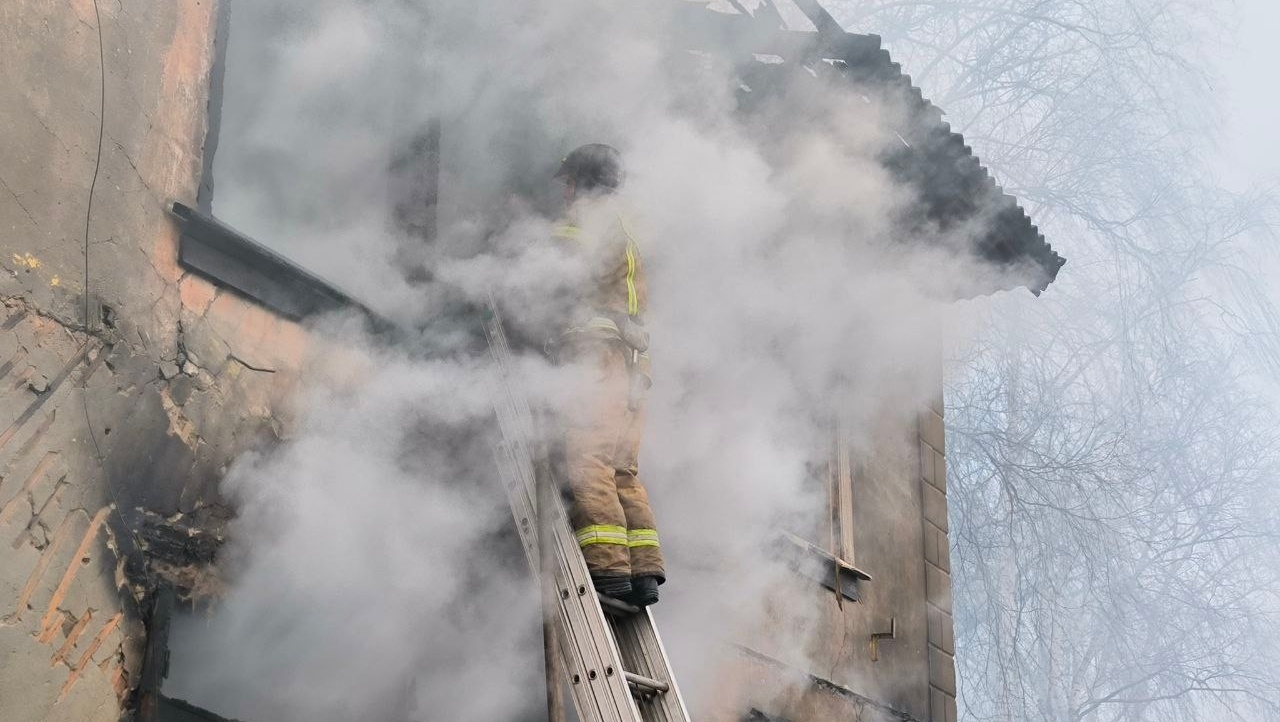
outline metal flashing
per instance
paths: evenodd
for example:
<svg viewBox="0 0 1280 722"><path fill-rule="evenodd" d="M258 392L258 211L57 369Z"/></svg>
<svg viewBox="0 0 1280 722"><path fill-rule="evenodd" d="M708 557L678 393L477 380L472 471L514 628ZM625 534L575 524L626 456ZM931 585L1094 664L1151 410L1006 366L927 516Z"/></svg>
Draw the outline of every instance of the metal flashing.
<svg viewBox="0 0 1280 722"><path fill-rule="evenodd" d="M293 321L344 309L356 309L377 325L382 323L377 314L333 284L298 266L211 216L178 202L173 202L172 211L180 222L179 264L260 303Z"/></svg>

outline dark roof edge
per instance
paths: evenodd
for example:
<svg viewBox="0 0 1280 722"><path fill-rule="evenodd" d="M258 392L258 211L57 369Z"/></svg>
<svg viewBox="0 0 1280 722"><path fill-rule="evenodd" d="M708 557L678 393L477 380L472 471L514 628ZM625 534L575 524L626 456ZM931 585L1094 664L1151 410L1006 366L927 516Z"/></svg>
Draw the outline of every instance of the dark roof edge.
<svg viewBox="0 0 1280 722"><path fill-rule="evenodd" d="M878 81L898 88L914 107L910 108L913 116L931 121L938 132L947 134L947 142L960 150L958 165L956 169L979 177L986 195L993 200L996 211L991 221L994 228L987 241L975 250L982 259L1003 267L1016 266L1022 258L1032 261L1042 272L1036 277L1022 279L1022 284L1037 297L1055 280L1066 259L1056 252L1016 199L998 184L960 132L953 130L949 122L943 120L943 110L924 97L923 92L881 46L881 38L876 35L862 35L842 31L843 39L836 41L833 30L827 30L828 39L816 41L819 45L844 51L838 59L844 61L853 79L860 81ZM810 5L821 10L816 0L796 0L801 9ZM811 17L822 36L824 24ZM1009 290L1018 286L1010 285L992 291ZM1019 232L1013 226L1022 226ZM831 16L822 10L827 19Z"/></svg>
<svg viewBox="0 0 1280 722"><path fill-rule="evenodd" d="M719 47L746 59L752 54L776 55L792 62L806 64L825 59L840 62L851 81L880 85L899 91L909 104L914 127L906 133L915 142L929 139L932 143L921 143L939 157L921 157L920 161L950 172L980 193L992 211L992 230L974 250L977 256L1001 269L1014 270L1029 260L1039 272L1008 278L1009 282L982 292L987 293L1024 286L1037 296L1055 280L1066 259L1055 251L1015 198L1000 187L963 138L943 118L943 111L934 105L891 58L878 35L846 32L817 0L792 0L814 25L818 31L790 30L774 25L777 19L758 10L755 16L712 11L678 0L676 31L680 41L693 48ZM957 199L940 198L943 204Z"/></svg>
<svg viewBox="0 0 1280 722"><path fill-rule="evenodd" d="M1038 297L1056 278L1066 259L1057 253L1014 196L1008 193L998 184L961 133L952 129L951 124L943 119L943 110L924 97L923 92L881 46L881 38L876 35L862 35L842 31L844 37L838 40L832 35L815 41L817 45L842 52L835 59L843 60L852 80L879 82L891 87L896 85L911 105L912 117L929 121L935 127L922 129L927 133L935 132L946 136L945 143L953 147L939 167L977 177L995 210L991 222L994 229L975 251L980 258L1001 267L1012 268L1024 259L1032 261L1041 273L992 291L1007 290L1023 285ZM802 8L807 5L819 6L815 0L797 1ZM952 158L956 161L954 165L944 163Z"/></svg>
<svg viewBox="0 0 1280 722"><path fill-rule="evenodd" d="M306 270L211 216L175 200L170 208L180 224L179 257L180 265L257 302L291 320L298 321L320 314L348 309L358 310L375 329L390 328L390 323L366 305L328 281Z"/></svg>

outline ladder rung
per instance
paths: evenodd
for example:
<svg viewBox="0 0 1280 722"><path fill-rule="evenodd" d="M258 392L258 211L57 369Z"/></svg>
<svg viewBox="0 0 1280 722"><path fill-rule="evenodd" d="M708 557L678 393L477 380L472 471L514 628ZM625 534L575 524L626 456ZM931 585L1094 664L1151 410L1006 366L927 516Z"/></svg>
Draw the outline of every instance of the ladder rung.
<svg viewBox="0 0 1280 722"><path fill-rule="evenodd" d="M643 691L656 694L668 692L670 688L669 684L633 673L624 671L624 677L629 684Z"/></svg>
<svg viewBox="0 0 1280 722"><path fill-rule="evenodd" d="M614 616L628 616L641 613L641 608L611 597L597 593L603 611Z"/></svg>

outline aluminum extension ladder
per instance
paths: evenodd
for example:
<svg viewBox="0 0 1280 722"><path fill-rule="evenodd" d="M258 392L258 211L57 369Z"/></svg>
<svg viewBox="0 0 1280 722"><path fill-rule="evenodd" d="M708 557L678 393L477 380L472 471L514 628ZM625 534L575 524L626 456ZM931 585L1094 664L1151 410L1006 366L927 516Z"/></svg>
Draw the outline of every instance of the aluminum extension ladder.
<svg viewBox="0 0 1280 722"><path fill-rule="evenodd" d="M553 576L561 626L558 638L563 667L579 718L584 722L688 722L689 718L650 611L597 595L567 518L559 493L547 493L542 496L550 500L550 518L542 522L554 530L551 546L554 551ZM555 488L548 460L534 448L534 416L511 364L511 352L497 307L490 298L483 314L484 331L494 363L498 387L494 404L503 439L495 453L522 544L535 576L540 572L536 500L539 479Z"/></svg>

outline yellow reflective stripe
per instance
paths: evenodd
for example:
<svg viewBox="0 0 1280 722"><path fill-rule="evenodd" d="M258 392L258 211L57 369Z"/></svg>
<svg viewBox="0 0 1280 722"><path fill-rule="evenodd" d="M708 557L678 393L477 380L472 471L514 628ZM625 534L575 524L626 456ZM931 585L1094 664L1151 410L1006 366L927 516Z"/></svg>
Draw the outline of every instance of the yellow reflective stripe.
<svg viewBox="0 0 1280 722"><path fill-rule="evenodd" d="M619 224L626 238L626 251L627 269L626 282L628 297L628 316L635 316L639 315L639 302L635 282L635 278L637 267L638 247L625 219L620 215L618 215Z"/></svg>
<svg viewBox="0 0 1280 722"><path fill-rule="evenodd" d="M636 529L628 531L628 547L656 547L660 546L657 531L653 529Z"/></svg>
<svg viewBox="0 0 1280 722"><path fill-rule="evenodd" d="M617 325L613 320L603 317L592 317L587 321L586 326L588 328L595 328L614 331L616 332L620 331Z"/></svg>
<svg viewBox="0 0 1280 722"><path fill-rule="evenodd" d="M558 239L578 241L582 240L582 229L572 224L558 224L553 227L552 233L553 237Z"/></svg>
<svg viewBox="0 0 1280 722"><path fill-rule="evenodd" d="M598 544L605 545L630 546L628 542L612 539L595 538L591 539L579 540L580 547L584 547Z"/></svg>
<svg viewBox="0 0 1280 722"><path fill-rule="evenodd" d="M593 525L575 530L575 536L580 546L586 546L594 544L610 544L624 546L628 546L627 532L625 527L609 525Z"/></svg>
<svg viewBox="0 0 1280 722"><path fill-rule="evenodd" d="M635 278L637 262L634 243L628 241L626 248L627 268L626 282L628 297L628 315L635 316L639 314L639 305L637 292L635 284Z"/></svg>
<svg viewBox="0 0 1280 722"><path fill-rule="evenodd" d="M565 329L562 335L567 335L597 331L607 332L612 337L621 337L621 333L617 325L612 320L601 317L592 317L583 324L571 326Z"/></svg>

